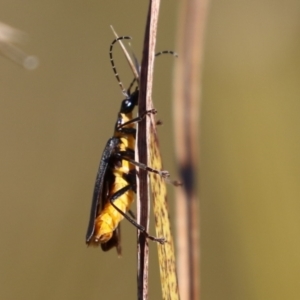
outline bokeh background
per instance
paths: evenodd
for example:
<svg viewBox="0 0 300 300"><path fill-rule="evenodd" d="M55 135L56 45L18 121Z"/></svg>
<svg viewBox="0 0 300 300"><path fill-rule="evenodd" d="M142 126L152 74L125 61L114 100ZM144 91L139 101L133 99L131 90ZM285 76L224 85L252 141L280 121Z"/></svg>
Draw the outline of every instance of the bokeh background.
<svg viewBox="0 0 300 300"><path fill-rule="evenodd" d="M136 230L126 222L122 223L123 256L119 260L114 250L104 253L97 249L86 249L85 236L95 175L104 145L111 135L122 95L112 73L108 56L109 45L113 38L109 25L113 24L119 35L132 35L132 50L140 57L148 1L40 1L3 0L0 4L0 20L29 34L29 41L20 48L39 57L40 67L33 71L27 71L0 55L0 184L0 300L27 299L136 299ZM216 1L211 1L207 27L203 76L203 93L200 143L201 147L199 182L199 192L201 199L201 283L203 300L236 299L300 299L300 293L300 142L299 138L300 118L300 2L295 0ZM155 72L154 101L164 124L159 131L165 167L176 177L176 164L172 142L172 70L176 61L171 57L161 57L156 60ZM177 1L162 1L161 8L157 50L176 49ZM160 299L160 287L155 245L151 246L150 299ZM132 76L120 50L116 48L115 55L117 67L125 85L131 81ZM172 187L169 187L171 214L173 210Z"/></svg>

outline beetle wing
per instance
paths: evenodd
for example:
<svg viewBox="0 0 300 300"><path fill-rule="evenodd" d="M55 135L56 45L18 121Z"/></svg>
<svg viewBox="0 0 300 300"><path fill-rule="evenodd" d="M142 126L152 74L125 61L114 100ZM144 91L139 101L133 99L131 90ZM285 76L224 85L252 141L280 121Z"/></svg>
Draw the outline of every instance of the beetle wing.
<svg viewBox="0 0 300 300"><path fill-rule="evenodd" d="M97 216L100 206L104 201L103 197L104 193L104 184L107 171L108 170L109 160L119 143L119 139L114 137L109 139L104 149L99 165L95 183L94 188L92 203L91 207L90 216L88 227L86 235L86 242L88 243L92 237L94 232L95 226L95 220Z"/></svg>

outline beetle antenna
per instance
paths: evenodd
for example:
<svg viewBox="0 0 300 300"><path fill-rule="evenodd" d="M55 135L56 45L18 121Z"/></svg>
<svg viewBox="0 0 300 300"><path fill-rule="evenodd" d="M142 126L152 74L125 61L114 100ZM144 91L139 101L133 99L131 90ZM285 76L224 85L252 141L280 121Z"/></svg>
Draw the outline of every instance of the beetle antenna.
<svg viewBox="0 0 300 300"><path fill-rule="evenodd" d="M166 50L158 52L155 54L155 57L157 57L163 54L170 54L176 57L178 57L178 54L176 52L169 50Z"/></svg>
<svg viewBox="0 0 300 300"><path fill-rule="evenodd" d="M111 43L109 51L109 54L110 60L114 74L123 93L123 94L127 96L127 92L123 85L122 81L120 79L118 72L117 72L113 57L113 47L116 42L120 40L131 39L133 39L129 36L122 36L117 38Z"/></svg>

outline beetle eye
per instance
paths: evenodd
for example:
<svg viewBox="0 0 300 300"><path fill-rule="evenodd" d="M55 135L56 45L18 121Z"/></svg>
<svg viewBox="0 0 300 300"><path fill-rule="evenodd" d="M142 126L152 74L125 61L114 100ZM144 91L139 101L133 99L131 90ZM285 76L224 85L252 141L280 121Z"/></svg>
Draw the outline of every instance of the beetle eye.
<svg viewBox="0 0 300 300"><path fill-rule="evenodd" d="M124 103L124 107L125 105L128 109L131 105L131 101L128 100L130 99L126 99Z"/></svg>
<svg viewBox="0 0 300 300"><path fill-rule="evenodd" d="M127 98L122 101L121 108L120 112L124 113L128 113L132 112L132 111L134 108L135 104L132 100L132 98Z"/></svg>

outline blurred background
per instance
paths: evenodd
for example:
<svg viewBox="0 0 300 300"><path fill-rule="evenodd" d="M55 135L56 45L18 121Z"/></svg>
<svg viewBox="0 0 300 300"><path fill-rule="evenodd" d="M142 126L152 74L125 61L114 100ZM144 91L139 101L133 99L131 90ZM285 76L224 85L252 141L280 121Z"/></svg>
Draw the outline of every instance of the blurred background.
<svg viewBox="0 0 300 300"><path fill-rule="evenodd" d="M104 145L113 132L114 121L123 97L111 70L108 53L110 43L114 38L109 26L113 24L119 35L133 36L132 49L140 59L147 6L147 1L77 1L17 1L2 0L0 21L26 32L29 38L26 44L19 46L26 52L38 56L40 64L36 70L28 71L0 55L0 134L1 138L0 159L0 234L2 242L0 253L0 299L10 300L21 299L136 299L136 230L127 221L122 222L123 257L118 259L115 249L107 253L85 247L85 237L95 176ZM223 299L300 299L300 157L300 117L300 2L295 0L223 1L211 1L207 27L204 64L204 73L200 145L201 145L199 184L201 219L201 274L202 300ZM176 164L170 134L172 130L172 70L176 61L172 56L157 58L155 69L154 102L164 125L158 129L165 167L176 178ZM177 5L179 1L162 1L158 35L157 50L176 50ZM150 299L160 299L161 295L155 245L151 245L150 280ZM116 46L115 57L118 70L125 86L131 81L132 75L120 50ZM172 189L169 185L169 202L172 216Z"/></svg>

